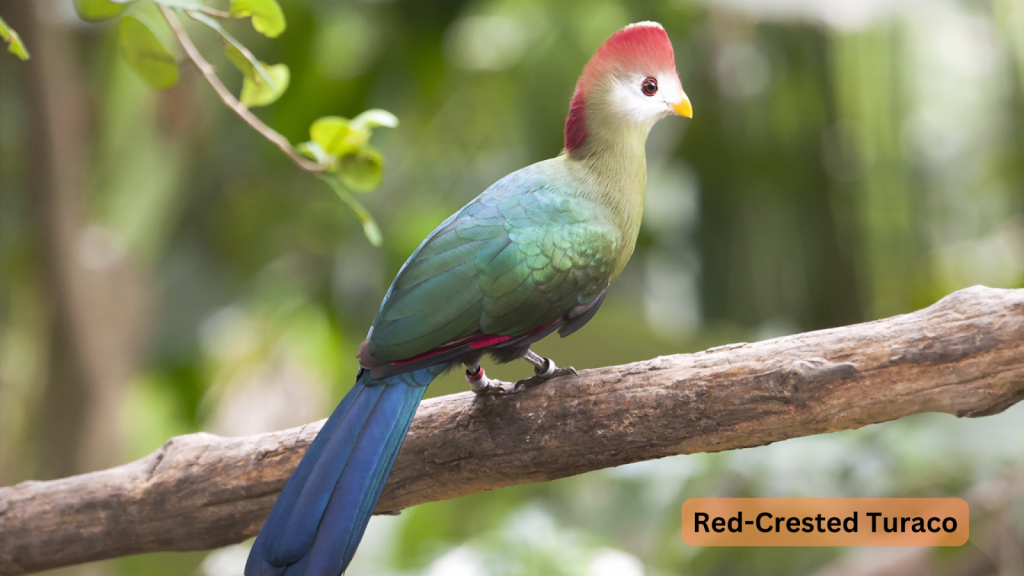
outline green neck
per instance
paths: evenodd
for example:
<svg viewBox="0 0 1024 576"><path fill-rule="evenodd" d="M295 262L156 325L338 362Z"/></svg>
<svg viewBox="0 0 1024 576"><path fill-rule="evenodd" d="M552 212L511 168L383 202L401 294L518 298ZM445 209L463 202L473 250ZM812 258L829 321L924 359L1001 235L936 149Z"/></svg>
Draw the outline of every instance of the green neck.
<svg viewBox="0 0 1024 576"><path fill-rule="evenodd" d="M562 156L570 170L583 180L584 185L580 189L581 195L586 196L605 209L611 224L621 232L621 252L613 277L619 274L633 252L642 217L647 176L646 169L645 142L651 126L612 121L601 109L587 116L587 137L582 146Z"/></svg>

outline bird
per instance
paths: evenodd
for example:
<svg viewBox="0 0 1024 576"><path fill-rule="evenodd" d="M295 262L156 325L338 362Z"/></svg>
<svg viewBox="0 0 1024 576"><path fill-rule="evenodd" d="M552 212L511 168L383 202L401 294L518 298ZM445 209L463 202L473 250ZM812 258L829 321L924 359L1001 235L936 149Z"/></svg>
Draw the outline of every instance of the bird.
<svg viewBox="0 0 1024 576"><path fill-rule="evenodd" d="M646 185L645 143L650 129L662 118L672 115L692 118L692 107L676 72L673 47L664 28L656 22L638 22L614 32L586 63L572 95L564 130L564 148L558 156L528 166L503 177L437 227L412 254L396 276L357 355L360 366L355 383L325 423L283 489L255 541L245 567L246 576L337 576L347 570L428 384L447 369L463 366L470 388L479 395L496 396L518 393L554 377L577 373L572 367L563 368L530 350L532 344L556 331L565 338L590 320L601 305L611 282L621 273L633 251L640 226ZM500 364L522 358L534 366L534 376L511 385L487 377L480 362L486 354Z"/></svg>

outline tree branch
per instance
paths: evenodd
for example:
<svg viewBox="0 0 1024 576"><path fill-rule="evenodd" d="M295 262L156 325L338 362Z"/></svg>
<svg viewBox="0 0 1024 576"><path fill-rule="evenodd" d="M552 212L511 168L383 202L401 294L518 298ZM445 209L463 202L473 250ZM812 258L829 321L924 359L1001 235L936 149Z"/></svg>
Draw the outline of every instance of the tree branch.
<svg viewBox="0 0 1024 576"><path fill-rule="evenodd" d="M221 19L232 19L235 17L229 12L215 9L203 6L198 9L198 11L209 16Z"/></svg>
<svg viewBox="0 0 1024 576"><path fill-rule="evenodd" d="M305 158L297 152L288 139L265 124L233 95L222 82L216 74L215 67L205 59L192 41L171 9L161 4L157 4L163 15L188 57L195 65L223 102L255 130L285 153L301 169L319 174L327 167ZM210 13L206 9L202 13Z"/></svg>
<svg viewBox="0 0 1024 576"><path fill-rule="evenodd" d="M976 287L956 292L923 311L868 323L580 372L513 396L481 398L465 393L423 401L376 510L382 512L501 487L560 478L602 468L666 456L758 446L784 439L859 427L924 412L944 412L965 418L996 414L1024 398L1024 291ZM0 491L0 574L12 575L129 554L167 550L202 550L237 542L257 532L284 483L322 423L318 422L294 429L243 438L223 438L204 433L172 438L161 449L141 460L109 470L49 482L26 482Z"/></svg>

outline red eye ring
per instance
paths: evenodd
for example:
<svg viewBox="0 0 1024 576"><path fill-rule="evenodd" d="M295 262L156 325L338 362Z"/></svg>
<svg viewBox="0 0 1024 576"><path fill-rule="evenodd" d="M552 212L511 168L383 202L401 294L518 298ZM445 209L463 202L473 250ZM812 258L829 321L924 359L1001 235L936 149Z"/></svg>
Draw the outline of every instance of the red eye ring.
<svg viewBox="0 0 1024 576"><path fill-rule="evenodd" d="M657 93L658 87L657 80L652 77L646 77L641 83L641 89L644 94L648 96L652 96Z"/></svg>

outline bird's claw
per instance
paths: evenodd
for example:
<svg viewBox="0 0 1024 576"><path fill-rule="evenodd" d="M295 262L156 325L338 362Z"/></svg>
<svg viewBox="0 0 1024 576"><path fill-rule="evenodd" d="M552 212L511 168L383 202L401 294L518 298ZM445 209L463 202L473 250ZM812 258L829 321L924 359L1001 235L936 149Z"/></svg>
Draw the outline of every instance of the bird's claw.
<svg viewBox="0 0 1024 576"><path fill-rule="evenodd" d="M573 367L558 368L551 359L545 357L545 363L543 367L535 367L535 376L518 381L512 389L513 393L519 392L527 388L538 385L552 378L569 375L578 376L577 370Z"/></svg>
<svg viewBox="0 0 1024 576"><path fill-rule="evenodd" d="M466 369L466 378L470 385L472 391L479 396L498 396L517 393L529 388L540 384L552 378L569 375L578 376L578 373L574 367L559 368L549 359L545 358L544 366L535 368L535 375L512 384L488 378L481 366L477 366L475 370Z"/></svg>
<svg viewBox="0 0 1024 576"><path fill-rule="evenodd" d="M543 358L544 362L543 366L535 367L535 378L548 379L571 374L578 377L578 373L574 367L559 368L550 358Z"/></svg>
<svg viewBox="0 0 1024 576"><path fill-rule="evenodd" d="M484 383L471 384L471 389L477 396L499 396L511 393L502 384L502 382L497 380L489 380L488 382Z"/></svg>

